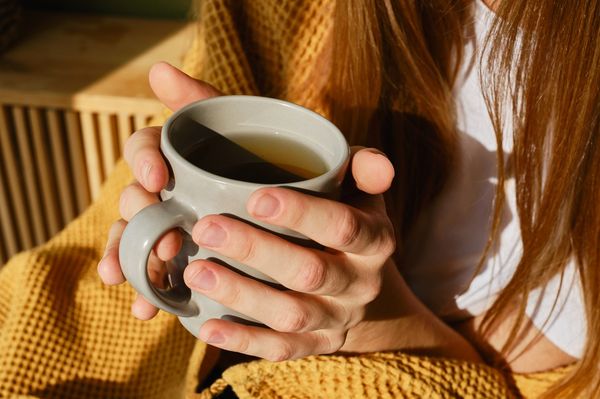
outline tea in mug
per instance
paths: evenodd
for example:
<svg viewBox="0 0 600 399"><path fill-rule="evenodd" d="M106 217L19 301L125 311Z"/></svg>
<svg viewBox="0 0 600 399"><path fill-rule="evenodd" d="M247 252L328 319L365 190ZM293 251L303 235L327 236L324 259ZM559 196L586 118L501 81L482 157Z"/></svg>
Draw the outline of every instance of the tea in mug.
<svg viewBox="0 0 600 399"><path fill-rule="evenodd" d="M190 163L210 173L234 180L263 184L285 184L309 179L319 176L327 171L327 166L324 160L307 145L284 134L266 133L246 133L244 134L233 134L226 137L219 134L213 134L200 141L186 152L184 156Z"/></svg>

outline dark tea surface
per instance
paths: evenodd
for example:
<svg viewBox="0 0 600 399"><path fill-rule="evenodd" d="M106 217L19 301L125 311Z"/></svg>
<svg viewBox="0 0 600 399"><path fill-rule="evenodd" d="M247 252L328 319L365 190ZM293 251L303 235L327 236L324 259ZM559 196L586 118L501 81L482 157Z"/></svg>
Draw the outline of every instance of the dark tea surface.
<svg viewBox="0 0 600 399"><path fill-rule="evenodd" d="M183 155L189 162L206 171L227 178L242 181L263 184L285 184L313 178L326 172L327 166L321 157L306 145L283 134L257 133L234 134L226 137L219 135L210 135L188 149Z"/></svg>

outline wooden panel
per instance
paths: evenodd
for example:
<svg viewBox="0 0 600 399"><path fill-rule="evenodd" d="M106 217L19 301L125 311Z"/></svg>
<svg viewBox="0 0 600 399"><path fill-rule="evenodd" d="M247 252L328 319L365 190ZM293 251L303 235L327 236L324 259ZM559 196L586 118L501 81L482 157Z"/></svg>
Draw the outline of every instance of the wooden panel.
<svg viewBox="0 0 600 399"><path fill-rule="evenodd" d="M17 224L16 229L22 247L31 247L33 243L32 235L26 205L22 179L20 169L17 163L15 150L11 134L12 128L9 124L9 115L5 107L0 106L0 150L2 154L2 160L6 171L7 181L10 188L10 193L14 203L21 205L14 207L14 212Z"/></svg>
<svg viewBox="0 0 600 399"><path fill-rule="evenodd" d="M148 126L149 119L151 119L145 114L138 114L134 115L134 125L135 131L141 130L142 129Z"/></svg>
<svg viewBox="0 0 600 399"><path fill-rule="evenodd" d="M31 152L31 145L29 141L29 132L25 117L25 112L22 107L16 106L12 108L12 114L14 121L15 130L21 161L21 172L25 180L25 184L27 195L27 202L29 205L29 211L33 228L34 238L34 242L38 245L43 243L46 239L46 234L43 221L43 217L35 170L33 159Z"/></svg>
<svg viewBox="0 0 600 399"><path fill-rule="evenodd" d="M148 70L158 59L180 66L184 53L190 46L194 32L193 23L99 16L34 12L24 15L26 27L20 41L3 53L0 71L0 265L14 253L42 243L90 205L92 197L97 198L102 182L113 169L115 162L122 154L126 140L134 130L147 126L150 116L162 112L163 106L155 99L147 81Z"/></svg>
<svg viewBox="0 0 600 399"><path fill-rule="evenodd" d="M119 140L119 152L122 157L124 153L125 144L127 140L133 132L132 120L132 116L128 114L123 114L121 113L117 115L118 126Z"/></svg>
<svg viewBox="0 0 600 399"><path fill-rule="evenodd" d="M92 200L96 199L98 197L102 180L103 179L102 172L103 171L100 158L100 149L97 142L96 125L95 119L93 114L89 112L81 112L81 125L85 159L88 175L89 187Z"/></svg>
<svg viewBox="0 0 600 399"><path fill-rule="evenodd" d="M83 212L90 202L90 197L89 186L85 161L79 117L77 113L72 111L66 111L65 116L66 132L67 136L69 153L71 162L71 169L73 173L74 189L76 194L77 206L78 212Z"/></svg>
<svg viewBox="0 0 600 399"><path fill-rule="evenodd" d="M66 131L64 131L60 121L59 111L52 109L46 110L46 119L47 119L53 162L52 169L57 182L58 190L58 197L62 216L61 221L63 226L74 218L76 213L72 192L76 188L72 184L69 178L69 173L68 160L65 154Z"/></svg>
<svg viewBox="0 0 600 399"><path fill-rule="evenodd" d="M50 156L51 151L48 147L48 143L46 131L42 123L42 118L41 111L36 108L29 108L28 114L32 136L34 157L34 162L37 168L38 179L41 190L41 200L44 212L44 218L47 235L47 237L54 235L58 232L61 224L59 220L60 213L57 202L54 178L52 160Z"/></svg>
<svg viewBox="0 0 600 399"><path fill-rule="evenodd" d="M11 193L9 191L10 187L7 185L3 175L3 166L0 162L0 228L1 238L0 245L5 244L5 257L7 258L18 252L18 243L16 239L16 235L14 229L15 225L12 217L11 216L12 210L10 196L11 198ZM0 263L4 263L1 259Z"/></svg>
<svg viewBox="0 0 600 399"><path fill-rule="evenodd" d="M98 127L98 133L100 137L102 160L104 175L106 179L114 167L116 161L118 148L117 147L117 141L116 123L114 123L112 115L105 113L100 113L98 117L99 124Z"/></svg>
<svg viewBox="0 0 600 399"><path fill-rule="evenodd" d="M2 266L7 261L8 257L3 246L3 244L4 240L0 230L0 266Z"/></svg>

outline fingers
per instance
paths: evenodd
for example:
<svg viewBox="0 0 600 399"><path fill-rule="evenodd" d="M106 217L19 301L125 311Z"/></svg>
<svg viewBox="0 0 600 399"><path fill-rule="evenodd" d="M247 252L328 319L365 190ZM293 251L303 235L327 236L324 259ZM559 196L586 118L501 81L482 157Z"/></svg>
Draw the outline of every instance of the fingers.
<svg viewBox="0 0 600 399"><path fill-rule="evenodd" d="M111 285L115 285L123 283L125 279L122 273L118 256L118 250L121 236L126 225L125 221L119 220L112 225L110 229L104 256L98 265L98 273L104 284ZM159 310L149 303L142 297L138 295L132 306L132 313L138 318L144 320L152 319Z"/></svg>
<svg viewBox="0 0 600 399"><path fill-rule="evenodd" d="M153 286L160 289L168 289L170 285L169 281L169 277L167 269L165 262L159 259L152 250L148 258L147 267L147 271L148 279Z"/></svg>
<svg viewBox="0 0 600 399"><path fill-rule="evenodd" d="M351 169L357 188L366 193L371 194L381 194L388 190L392 183L394 176L394 167L388 158L376 149L368 148L360 149L354 146L353 151L357 151L353 154Z"/></svg>
<svg viewBox="0 0 600 399"><path fill-rule="evenodd" d="M258 190L251 195L247 205L248 212L256 219L278 226L285 227L300 233L325 246L340 251L363 255L380 255L387 258L392 252L395 246L392 226L387 217L383 205L376 213L372 210L368 213L341 203L308 195L289 189L269 187Z"/></svg>
<svg viewBox="0 0 600 399"><path fill-rule="evenodd" d="M343 292L356 278L353 268L344 267L344 258L325 252L299 246L265 231L260 230L241 221L220 215L211 215L200 220L194 227L192 237L197 244L256 269L276 280L288 288L301 292L322 295L333 295Z"/></svg>
<svg viewBox="0 0 600 399"><path fill-rule="evenodd" d="M103 257L99 263L97 269L99 275L104 284L109 285L115 285L123 283L125 279L121 271L118 254L120 239L127 223L121 220L114 223L111 227L109 231L106 247Z"/></svg>
<svg viewBox="0 0 600 399"><path fill-rule="evenodd" d="M162 103L172 110L175 111L195 101L217 96L222 94L218 90L209 84L195 79L176 68L165 62L154 64L149 73L149 82L151 87L155 94Z"/></svg>
<svg viewBox="0 0 600 399"><path fill-rule="evenodd" d="M140 295L138 294L135 300L132 305L131 310L132 314L137 318L141 320L149 320L153 318L158 313L158 309L148 302Z"/></svg>
<svg viewBox="0 0 600 399"><path fill-rule="evenodd" d="M272 361L281 361L295 359L318 353L322 354L335 352L342 346L345 339L345 335L324 330L307 333L281 333L265 328L243 325L224 320L213 319L208 321L202 326L199 336L203 341L223 349L242 353L263 358Z"/></svg>
<svg viewBox="0 0 600 399"><path fill-rule="evenodd" d="M136 179L147 190L155 193L160 191L167 184L169 176L167 166L159 150L161 129L157 127L148 127L135 132L126 143L124 151L124 157L132 170ZM157 96L164 104L172 110L176 110L192 102L216 96L220 94L215 88L204 82L197 81L171 65L161 62L152 67L149 74L150 85Z"/></svg>
<svg viewBox="0 0 600 399"><path fill-rule="evenodd" d="M340 318L344 316L340 308L332 303L320 301L314 296L309 296L289 291L278 290L261 282L241 275L221 265L205 260L197 260L188 265L184 272L184 282L192 289L236 311L262 323L277 331L284 332L303 332L326 328L339 324ZM269 298L267 307L265 305L265 298Z"/></svg>
<svg viewBox="0 0 600 399"><path fill-rule="evenodd" d="M160 137L161 131L159 127L147 127L136 132L127 140L124 150L124 157L132 171L137 181L140 182L147 191L155 193L160 191L168 182L169 174L167 166L159 150L160 144Z"/></svg>
<svg viewBox="0 0 600 399"><path fill-rule="evenodd" d="M142 209L159 201L157 196L148 192L139 183L134 183L125 188L122 193L120 198L119 209L120 213L124 220L128 221ZM182 244L182 236L176 231L168 231L156 244L154 249L159 258L166 261L172 259L180 251Z"/></svg>
<svg viewBox="0 0 600 399"><path fill-rule="evenodd" d="M154 194L150 193L143 188L140 184L136 182L126 187L121 194L119 204L119 210L120 214L125 221L130 221L139 211L148 206L159 202L158 197Z"/></svg>
<svg viewBox="0 0 600 399"><path fill-rule="evenodd" d="M121 196L120 209L123 218L128 221L138 212L145 207L158 202L158 198L150 193L157 193L165 187L169 178L168 168L159 150L161 131L159 127L148 127L134 133L126 143L123 156L132 170L136 179L140 183L129 186ZM197 81L166 63L159 63L153 66L149 74L149 83L157 96L169 109L176 110L194 101L212 97L220 94L215 88L203 82ZM124 281L118 258L118 247L125 223L121 220L111 228L105 256L98 266L98 272L102 280L107 284L118 284ZM154 249L158 257L163 260L168 260L174 257L180 250L182 243L181 235L172 230L158 241ZM132 306L132 313L137 317L144 320L154 317L158 310L139 296ZM160 260L151 255L148 272L154 284L160 286L164 284L165 270Z"/></svg>

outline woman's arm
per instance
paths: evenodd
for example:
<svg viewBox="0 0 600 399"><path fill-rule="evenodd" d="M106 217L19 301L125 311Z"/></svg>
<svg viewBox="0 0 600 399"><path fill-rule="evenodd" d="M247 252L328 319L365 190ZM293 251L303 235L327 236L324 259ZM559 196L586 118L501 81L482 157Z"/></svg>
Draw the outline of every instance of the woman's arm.
<svg viewBox="0 0 600 399"><path fill-rule="evenodd" d="M560 349L544 336L527 317L515 344L506 355L500 355L503 346L508 338L517 316L517 307L515 306L499 323L492 327L488 334L482 336L478 330L484 318L484 314L455 325L456 330L472 343L491 362L497 359L509 366L512 371L519 373L529 373L546 371L573 363L577 360Z"/></svg>
<svg viewBox="0 0 600 399"><path fill-rule="evenodd" d="M473 361L482 361L477 351L468 341L429 310L412 292L396 268L394 263L391 259L386 265L384 271L382 293L369 307L368 317L361 323L349 331L347 339L342 351L351 352L365 352L391 350L395 349L423 355L447 357Z"/></svg>

